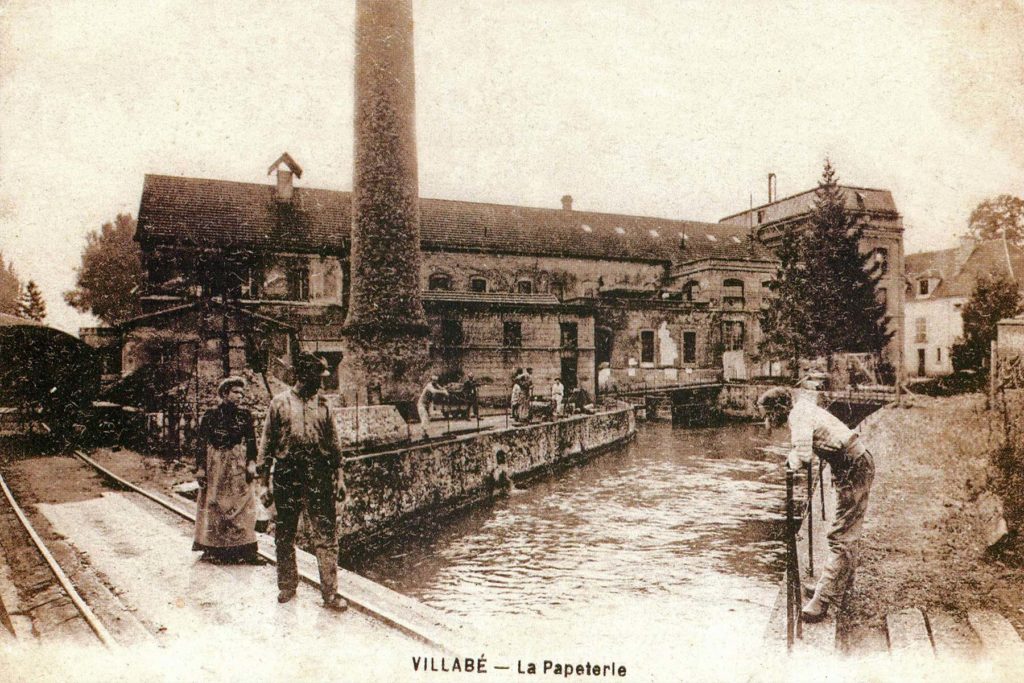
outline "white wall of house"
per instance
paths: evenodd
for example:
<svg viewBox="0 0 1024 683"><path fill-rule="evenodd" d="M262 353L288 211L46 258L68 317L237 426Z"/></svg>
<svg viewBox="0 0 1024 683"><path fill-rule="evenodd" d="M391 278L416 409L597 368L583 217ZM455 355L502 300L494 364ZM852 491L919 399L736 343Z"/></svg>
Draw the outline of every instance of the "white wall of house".
<svg viewBox="0 0 1024 683"><path fill-rule="evenodd" d="M906 377L911 378L924 376L931 377L947 375L953 372L951 355L953 345L962 338L963 330L961 307L966 301L966 297L952 297L932 298L915 296L915 292L911 292L904 303L905 317L904 353Z"/></svg>

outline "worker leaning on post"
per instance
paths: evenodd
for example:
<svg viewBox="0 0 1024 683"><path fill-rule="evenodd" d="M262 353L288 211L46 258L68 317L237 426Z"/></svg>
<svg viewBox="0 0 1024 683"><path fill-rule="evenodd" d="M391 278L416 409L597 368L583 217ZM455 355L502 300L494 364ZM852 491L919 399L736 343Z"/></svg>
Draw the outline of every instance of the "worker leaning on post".
<svg viewBox="0 0 1024 683"><path fill-rule="evenodd" d="M311 528L319 572L324 607L336 611L346 610L347 602L336 593L338 549L335 500L344 500L347 496L342 468L343 458L332 412L324 396L319 393L323 376L329 374L325 362L314 354L302 353L296 356L294 364L295 384L271 400L263 432L261 447L262 474L264 486L271 490L277 513L275 533L279 595L278 602L285 603L294 597L299 582L294 547L299 515L304 512Z"/></svg>
<svg viewBox="0 0 1024 683"><path fill-rule="evenodd" d="M787 459L787 466L794 471L811 462L814 455L829 464L837 497L837 508L828 535L829 556L809 601L802 609L801 618L809 623L825 619L830 605L841 597L855 568L854 543L859 537L875 472L873 456L860 442L858 436L840 420L816 403L817 394L813 390L778 387L767 391L757 400L769 426L780 427L788 422L791 433L792 448Z"/></svg>

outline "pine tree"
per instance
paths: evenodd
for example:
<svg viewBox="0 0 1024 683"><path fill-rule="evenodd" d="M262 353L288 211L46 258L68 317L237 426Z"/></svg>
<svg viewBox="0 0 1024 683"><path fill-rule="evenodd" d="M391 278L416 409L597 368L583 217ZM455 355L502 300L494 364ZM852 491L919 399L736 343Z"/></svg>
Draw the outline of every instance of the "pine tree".
<svg viewBox="0 0 1024 683"><path fill-rule="evenodd" d="M19 316L40 322L44 321L46 314L46 305L41 291L33 280L29 280L21 295Z"/></svg>
<svg viewBox="0 0 1024 683"><path fill-rule="evenodd" d="M759 316L762 338L759 344L759 352L768 359L792 361L791 369L796 374L799 358L805 355L811 344L810 336L812 332L809 313L811 306L805 269L801 261L802 253L802 233L791 225L784 232L776 255L780 261L774 278L769 285L771 296Z"/></svg>
<svg viewBox="0 0 1024 683"><path fill-rule="evenodd" d="M867 352L880 353L893 333L888 328L885 303L878 300L877 286L882 274L882 264L874 260L873 254L861 252L860 245L865 226L857 215L847 212L844 193L839 187L834 169L827 159L817 191L802 249L810 300L813 304L810 310L810 324L813 331L808 337L810 349L815 355L831 357L838 352Z"/></svg>
<svg viewBox="0 0 1024 683"><path fill-rule="evenodd" d="M19 304L21 293L21 286L20 281L12 263L5 261L2 252L0 252L0 313L15 315L19 315Z"/></svg>

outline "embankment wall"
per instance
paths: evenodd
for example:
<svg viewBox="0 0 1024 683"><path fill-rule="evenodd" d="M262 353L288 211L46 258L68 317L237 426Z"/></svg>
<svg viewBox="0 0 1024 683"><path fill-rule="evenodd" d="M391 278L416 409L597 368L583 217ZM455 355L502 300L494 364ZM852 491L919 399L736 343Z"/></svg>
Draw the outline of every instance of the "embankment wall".
<svg viewBox="0 0 1024 683"><path fill-rule="evenodd" d="M496 481L503 472L511 480L521 482L593 456L602 451L628 441L637 433L634 411L624 404L616 409L549 422L460 436L447 440L346 459L345 470L350 499L341 516L340 533L343 548L365 550L384 543L401 529L429 517L435 518L499 494L502 489Z"/></svg>

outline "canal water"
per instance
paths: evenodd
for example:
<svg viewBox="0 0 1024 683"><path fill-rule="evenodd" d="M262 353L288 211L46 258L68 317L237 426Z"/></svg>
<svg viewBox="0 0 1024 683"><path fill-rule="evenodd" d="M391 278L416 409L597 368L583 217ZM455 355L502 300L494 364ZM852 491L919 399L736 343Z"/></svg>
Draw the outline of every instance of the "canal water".
<svg viewBox="0 0 1024 683"><path fill-rule="evenodd" d="M636 441L483 507L470 511L433 529L423 528L355 568L366 576L449 613L526 656L549 657L573 652L591 658L616 656L635 663L674 660L685 663L695 657L750 658L760 645L784 570L784 469L780 459L757 450L771 441L762 426L734 425L711 429L686 429L663 423L641 424Z"/></svg>

